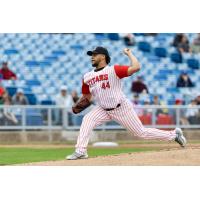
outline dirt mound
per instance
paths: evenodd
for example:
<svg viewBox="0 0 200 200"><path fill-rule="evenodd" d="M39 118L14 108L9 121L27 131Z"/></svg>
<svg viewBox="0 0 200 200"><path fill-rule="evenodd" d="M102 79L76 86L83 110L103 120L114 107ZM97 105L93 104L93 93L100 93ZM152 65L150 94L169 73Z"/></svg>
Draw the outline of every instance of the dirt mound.
<svg viewBox="0 0 200 200"><path fill-rule="evenodd" d="M174 165L177 166L184 165L191 166L196 165L200 165L200 148L196 147L189 148L164 150L155 152L129 153L109 156L105 156L93 157L88 159L71 161L66 160L56 161L52 161L33 163L24 164L24 165L47 166L146 166L144 165L151 166L170 166Z"/></svg>

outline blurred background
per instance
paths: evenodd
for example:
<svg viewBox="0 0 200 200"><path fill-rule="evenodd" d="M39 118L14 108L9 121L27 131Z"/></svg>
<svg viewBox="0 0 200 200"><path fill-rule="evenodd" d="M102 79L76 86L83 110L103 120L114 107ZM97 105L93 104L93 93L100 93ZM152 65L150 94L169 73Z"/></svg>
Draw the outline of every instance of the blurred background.
<svg viewBox="0 0 200 200"><path fill-rule="evenodd" d="M196 33L91 33L60 34L26 33L6 34L0 34L0 130L58 130L78 130L84 114L90 110L92 106L78 116L71 113L71 106L78 100L81 95L82 78L84 74L92 69L89 58L86 54L87 50L93 49L97 46L104 46L109 50L111 57L111 65L117 64L126 65L130 64L127 58L122 52L123 48L128 47L132 49L134 54L140 62L142 67L141 70L134 75L123 80L124 92L129 99L133 102L133 106L144 125L149 127L172 128L179 126L186 128L200 128L200 109L198 105L200 104L200 72L199 68L200 56L200 34ZM98 129L124 129L115 122L109 122Z"/></svg>

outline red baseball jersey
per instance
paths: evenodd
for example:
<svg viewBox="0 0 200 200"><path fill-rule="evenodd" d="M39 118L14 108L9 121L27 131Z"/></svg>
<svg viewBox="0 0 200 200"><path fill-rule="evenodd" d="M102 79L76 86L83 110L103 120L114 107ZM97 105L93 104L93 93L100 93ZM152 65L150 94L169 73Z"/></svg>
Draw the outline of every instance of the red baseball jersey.
<svg viewBox="0 0 200 200"><path fill-rule="evenodd" d="M97 71L93 70L85 74L84 77L82 87L82 93L85 94L91 94L98 105L105 109L108 108L115 108L118 104L123 102L126 98L122 90L122 83L121 79L128 76L128 66L123 66L116 65L112 66L107 66L101 70Z"/></svg>

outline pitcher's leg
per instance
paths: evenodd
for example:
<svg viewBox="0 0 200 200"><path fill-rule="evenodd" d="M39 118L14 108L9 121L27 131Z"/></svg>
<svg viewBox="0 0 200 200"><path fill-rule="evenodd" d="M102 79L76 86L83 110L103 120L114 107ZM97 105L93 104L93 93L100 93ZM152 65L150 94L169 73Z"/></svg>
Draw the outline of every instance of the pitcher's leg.
<svg viewBox="0 0 200 200"><path fill-rule="evenodd" d="M80 154L83 154L87 152L87 147L91 133L92 133L92 131L95 127L100 125L107 121L110 121L110 118L106 112L101 108L97 106L94 109L84 116L81 126L80 130L80 134L79 134L76 146L76 152Z"/></svg>
<svg viewBox="0 0 200 200"><path fill-rule="evenodd" d="M146 139L150 139L169 140L173 140L176 138L176 134L175 130L171 131L166 131L158 129L152 128L145 128L142 124L140 120L137 115L132 106L129 105L129 103L124 103L126 104L123 104L114 116L115 120L125 127L132 133L137 136Z"/></svg>

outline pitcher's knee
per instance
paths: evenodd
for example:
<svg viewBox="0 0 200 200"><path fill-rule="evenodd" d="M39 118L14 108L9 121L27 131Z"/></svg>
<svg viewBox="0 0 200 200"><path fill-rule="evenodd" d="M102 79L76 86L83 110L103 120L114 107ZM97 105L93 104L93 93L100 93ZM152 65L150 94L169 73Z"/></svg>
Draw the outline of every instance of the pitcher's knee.
<svg viewBox="0 0 200 200"><path fill-rule="evenodd" d="M141 128L136 130L133 132L134 135L140 137L141 138L145 138L146 137L146 133L145 128Z"/></svg>
<svg viewBox="0 0 200 200"><path fill-rule="evenodd" d="M88 125L94 126L95 124L94 120L90 117L92 116L86 115L83 117L82 124L83 125L85 125L90 126Z"/></svg>
<svg viewBox="0 0 200 200"><path fill-rule="evenodd" d="M89 120L89 118L86 114L83 118L82 122L85 122Z"/></svg>

